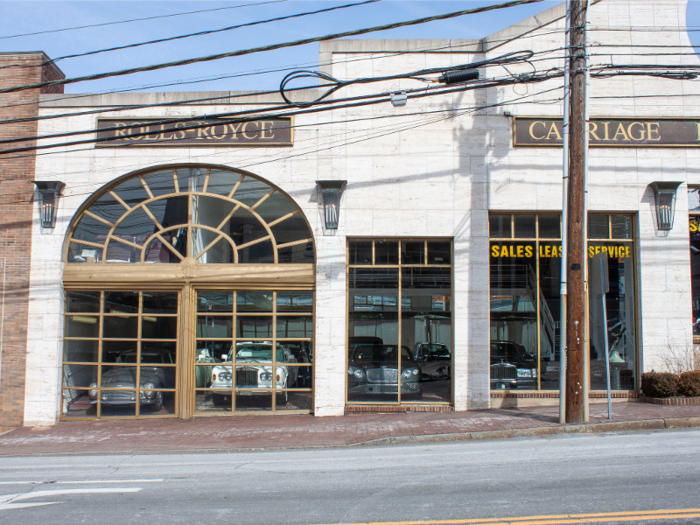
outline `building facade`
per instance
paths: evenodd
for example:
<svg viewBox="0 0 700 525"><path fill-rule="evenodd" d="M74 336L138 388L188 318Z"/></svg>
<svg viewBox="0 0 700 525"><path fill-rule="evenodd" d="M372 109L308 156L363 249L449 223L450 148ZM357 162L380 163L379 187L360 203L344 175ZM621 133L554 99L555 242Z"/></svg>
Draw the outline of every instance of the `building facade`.
<svg viewBox="0 0 700 525"><path fill-rule="evenodd" d="M63 144L27 155L21 186L4 193L23 195L24 224L7 227L24 243L29 290L11 297L6 284L2 364L3 425L50 425L59 420L119 417L190 417L246 413L310 413L330 417L361 410L461 410L558 401L562 179L562 78L416 98L410 90L422 85L411 78L348 86L330 99L409 91L408 104L377 103L303 112L320 93L315 88L294 92L297 113L290 118L270 110L285 107L281 95L238 92L83 95L36 94L36 129L13 132L42 136L37 145ZM588 201L589 261L607 260L609 293L589 292L589 390L594 401L605 388L605 331L607 327L613 389L620 400L636 399L641 372L661 368L670 349L692 348L695 319L689 250L690 198L697 194L698 87L693 81L643 76L618 76L592 79ZM395 75L431 68L450 68L529 49L535 53L528 63L481 68L482 79L562 69L565 7L561 5L482 40L343 40L320 44L320 70L340 79ZM590 7L592 63L621 65L649 63L647 44L663 45L663 63L697 66L685 29L685 0L654 1L642 6L627 0L601 0ZM64 183L54 227L42 228L37 204L28 204L31 180ZM653 183L678 182L673 229L660 231ZM160 121L173 118L190 119L172 129ZM20 279L20 271L6 266L9 278ZM254 115L241 123L240 111ZM17 252L8 245L6 261ZM329 201L341 189L339 202Z"/></svg>

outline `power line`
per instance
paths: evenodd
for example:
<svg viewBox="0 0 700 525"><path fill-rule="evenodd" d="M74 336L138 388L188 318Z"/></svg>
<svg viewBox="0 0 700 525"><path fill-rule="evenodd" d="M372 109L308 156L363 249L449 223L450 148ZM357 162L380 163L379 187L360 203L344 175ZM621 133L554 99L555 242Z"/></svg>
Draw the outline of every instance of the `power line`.
<svg viewBox="0 0 700 525"><path fill-rule="evenodd" d="M376 3L383 0L365 0L361 2L331 7L313 11L293 14L257 21L240 24L214 30L207 30L186 34L119 46L75 54L61 56L41 64L43 66L67 59L93 55L109 52L140 47L155 44L218 33L231 31L237 29L297 18L344 9Z"/></svg>
<svg viewBox="0 0 700 525"><path fill-rule="evenodd" d="M519 51L505 54L488 60L443 68L435 68L394 75L389 77L370 77L346 81L340 84L332 77L327 77L335 82L324 87L330 88L325 94L310 102L300 103L290 101L284 93L285 87L285 80L281 85L279 91L287 104L283 106L278 105L242 111L219 113L209 116L209 118L219 118L245 115L253 113L257 114L268 111L276 111L298 107L306 107L320 103L323 98L340 88L355 83L360 83L364 84L395 79L413 79L422 80L423 75L452 72L457 73L462 70L493 65L511 64L526 60L532 56L533 51ZM50 139L95 133L101 131L114 131L119 128L95 128L45 135L26 137L17 137L0 140L0 144L6 144L34 140ZM177 122L189 122L201 120L201 117L191 117L187 118L167 118L151 123L151 125L166 124L173 124ZM129 132L133 129L141 126L133 125L122 129ZM308 89L308 87L289 89L289 91ZM340 99L336 101L348 99Z"/></svg>
<svg viewBox="0 0 700 525"><path fill-rule="evenodd" d="M434 21L447 19L521 5L536 3L544 0L514 0L509 2L465 10L389 24L298 40L247 49L156 64L121 70L59 80L49 81L33 84L16 86L0 89L0 93L7 93L50 86L65 85L80 82L127 75L142 72L151 71L232 57L257 53L290 47L295 47L311 43L342 38L403 27L412 26Z"/></svg>
<svg viewBox="0 0 700 525"><path fill-rule="evenodd" d="M548 73L538 76L532 75L526 79L522 77L515 77L498 80L485 80L478 84L471 83L452 88L438 87L440 88L426 87L406 91L408 98L419 98L498 86L529 82L541 82L561 76L561 73L552 74ZM382 103L390 101L391 92L380 93L319 102L314 108L291 111L286 111L266 116L270 118L309 114L324 111L349 108ZM148 123L153 126L160 123L189 122L205 119L217 118L217 125L232 124L260 119L260 109L236 113L224 113L213 115L164 120ZM113 137L105 137L67 142L17 148L0 151L0 155L85 144L112 141ZM178 130L199 129L213 125L210 121L203 124L199 123L179 127ZM130 138L145 136L151 132L130 133ZM225 119L227 117L250 114L254 112L257 114L231 120ZM283 108L266 108L263 112L275 110L295 108L293 105Z"/></svg>
<svg viewBox="0 0 700 525"><path fill-rule="evenodd" d="M263 2L256 2L234 6L199 10L186 12L132 19L120 21L94 24L51 30L5 36L0 36L0 40L47 34L70 31L92 28L131 23L136 22L168 18L219 11L236 9L246 7L287 2L288 0L272 0Z"/></svg>

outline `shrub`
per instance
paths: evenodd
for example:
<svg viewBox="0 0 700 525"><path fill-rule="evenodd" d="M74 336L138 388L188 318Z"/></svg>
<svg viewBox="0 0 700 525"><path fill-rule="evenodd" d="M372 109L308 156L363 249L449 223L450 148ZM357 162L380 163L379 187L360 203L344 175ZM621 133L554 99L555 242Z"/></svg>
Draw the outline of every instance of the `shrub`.
<svg viewBox="0 0 700 525"><path fill-rule="evenodd" d="M653 372L642 374L641 378L642 380L642 392L645 396L657 398L673 397L678 394L679 377L677 375L669 373L658 373Z"/></svg>
<svg viewBox="0 0 700 525"><path fill-rule="evenodd" d="M690 371L681 374L679 382L679 393L683 394L683 395L692 397L696 396L700 396L700 371Z"/></svg>

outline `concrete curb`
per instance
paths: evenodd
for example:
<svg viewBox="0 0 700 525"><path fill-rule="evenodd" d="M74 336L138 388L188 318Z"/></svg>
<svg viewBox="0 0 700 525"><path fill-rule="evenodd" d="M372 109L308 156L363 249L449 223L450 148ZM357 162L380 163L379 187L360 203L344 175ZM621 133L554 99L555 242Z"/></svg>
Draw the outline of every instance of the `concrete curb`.
<svg viewBox="0 0 700 525"><path fill-rule="evenodd" d="M627 432L689 428L700 427L700 417L687 417L685 418L671 418L636 421L608 422L588 424L572 425L491 431L416 436L406 436L382 438L355 444L359 446L375 446L395 444L406 444L426 442L443 442L477 440L483 441L522 438L532 438L564 434L600 433L613 432Z"/></svg>
<svg viewBox="0 0 700 525"><path fill-rule="evenodd" d="M183 450L135 450L107 451L35 453L4 455L0 450L0 457L104 456L133 455L196 454L231 453L299 450L344 449L350 447L364 447L431 443L500 440L522 438L534 438L565 434L588 434L612 432L634 432L639 431L684 429L700 427L700 417L683 417L634 421L608 422L506 430L403 436L380 438L356 443L308 446L293 446L203 449Z"/></svg>

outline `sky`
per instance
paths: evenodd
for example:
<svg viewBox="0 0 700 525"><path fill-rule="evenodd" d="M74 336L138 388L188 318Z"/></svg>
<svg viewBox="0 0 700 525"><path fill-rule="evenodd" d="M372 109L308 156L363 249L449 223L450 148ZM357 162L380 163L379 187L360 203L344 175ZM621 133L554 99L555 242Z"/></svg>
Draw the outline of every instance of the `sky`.
<svg viewBox="0 0 700 525"><path fill-rule="evenodd" d="M43 51L51 58L229 26L358 2L362 0L328 1L294 0L239 0L230 2L106 0L78 1L0 1L0 52L25 51ZM472 0L432 1L384 0L380 2L291 20L281 21L204 36L59 61L58 65L68 77L79 76L243 49L429 16L498 3L503 0L480 1ZM157 91L226 91L275 89L284 75L291 70L311 68L318 63L318 43L303 46L138 74L67 85L65 93L106 92L116 90ZM484 37L556 5L559 1L544 1L539 3L369 34L357 38L469 39ZM218 11L10 38L16 35L194 11L219 9ZM699 29L690 33L692 43L700 46L700 1L690 0L688 10L688 25Z"/></svg>

